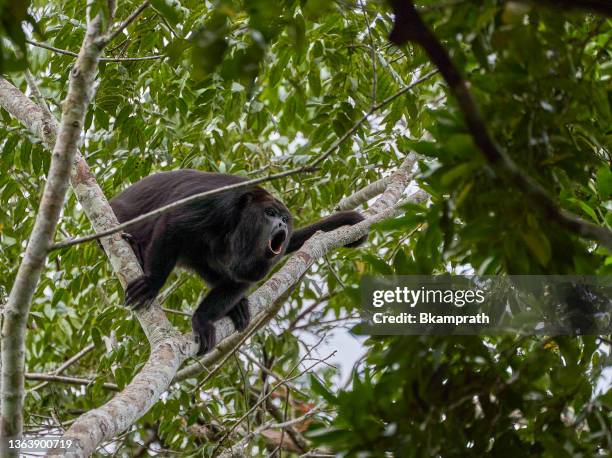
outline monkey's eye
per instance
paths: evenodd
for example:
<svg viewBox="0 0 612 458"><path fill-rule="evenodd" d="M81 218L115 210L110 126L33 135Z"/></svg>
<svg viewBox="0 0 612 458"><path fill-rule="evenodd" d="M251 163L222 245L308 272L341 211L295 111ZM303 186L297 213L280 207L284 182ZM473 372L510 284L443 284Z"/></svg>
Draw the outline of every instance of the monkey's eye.
<svg viewBox="0 0 612 458"><path fill-rule="evenodd" d="M289 220L288 216L282 216L281 220L286 224L287 224Z"/></svg>
<svg viewBox="0 0 612 458"><path fill-rule="evenodd" d="M272 208L266 208L265 211L264 211L267 216L274 217L276 213L275 212Z"/></svg>

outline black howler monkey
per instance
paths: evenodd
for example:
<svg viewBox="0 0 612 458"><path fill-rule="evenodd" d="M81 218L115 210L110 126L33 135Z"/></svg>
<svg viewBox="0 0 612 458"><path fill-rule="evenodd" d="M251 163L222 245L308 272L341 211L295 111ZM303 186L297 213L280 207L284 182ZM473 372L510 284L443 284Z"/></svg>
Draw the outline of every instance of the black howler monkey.
<svg viewBox="0 0 612 458"><path fill-rule="evenodd" d="M177 264L195 271L211 288L194 313L192 319L194 332L199 338L201 355L213 348L215 343L214 321L228 315L238 330L244 330L250 319L247 300L244 295L253 283L263 278L282 255L297 250L318 230L330 231L344 225L352 225L364 220L358 212L350 211L337 213L306 227L293 231L291 214L284 204L260 187L252 186L222 192L163 214L157 218L130 227L128 239L144 271L144 275L130 283L126 290L126 305L137 307L148 304L154 299ZM111 205L119 221L124 222L188 196L245 181L243 177L185 169L151 175L132 185L112 200ZM357 246L367 238L363 238L346 246Z"/></svg>

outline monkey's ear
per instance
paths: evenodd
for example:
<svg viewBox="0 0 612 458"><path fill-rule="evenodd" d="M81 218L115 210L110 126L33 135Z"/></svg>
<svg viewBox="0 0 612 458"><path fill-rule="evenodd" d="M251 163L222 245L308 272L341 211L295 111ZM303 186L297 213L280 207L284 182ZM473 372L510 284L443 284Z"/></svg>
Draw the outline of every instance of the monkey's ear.
<svg viewBox="0 0 612 458"><path fill-rule="evenodd" d="M256 188L247 190L243 193L239 199L239 203L246 206L252 203L260 203L268 201L274 201L273 197L266 191L260 188Z"/></svg>
<svg viewBox="0 0 612 458"><path fill-rule="evenodd" d="M252 192L251 191L247 191L240 195L240 196L238 200L238 206L240 209L244 209L254 201L254 197Z"/></svg>

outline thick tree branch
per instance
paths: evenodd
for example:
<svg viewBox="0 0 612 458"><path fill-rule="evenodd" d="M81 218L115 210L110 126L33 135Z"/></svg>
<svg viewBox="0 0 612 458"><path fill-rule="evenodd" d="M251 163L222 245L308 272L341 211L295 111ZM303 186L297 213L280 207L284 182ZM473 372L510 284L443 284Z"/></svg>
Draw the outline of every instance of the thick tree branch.
<svg viewBox="0 0 612 458"><path fill-rule="evenodd" d="M8 448L8 440L21 438L23 425L23 413L25 354L25 334L30 305L44 266L67 191L72 164L79 142L101 50L96 41L102 32L102 19L98 16L89 23L76 63L70 74L68 93L63 104L62 117L54 147L46 184L30 238L5 308L1 342L2 346L1 391L0 456L7 457L17 456L19 450ZM42 112L48 129L49 116Z"/></svg>
<svg viewBox="0 0 612 458"><path fill-rule="evenodd" d="M93 453L98 444L128 427L149 409L167 387L179 366L190 355L198 351L195 342L182 336L174 329L156 302L151 307L135 312L152 346L150 357L143 369L123 392L104 406L88 413L76 421L67 433L75 442L75 449L67 452L67 456L86 456ZM74 159L75 166L72 170L71 180L76 196L95 229L101 231L118 224L110 206L82 156L77 152ZM42 109L32 102L16 88L0 77L0 105L41 138L48 148L52 148L57 126L55 120L47 118ZM100 240L120 281L124 285L143 274L129 245L119 234ZM148 396L140 403L142 392Z"/></svg>
<svg viewBox="0 0 612 458"><path fill-rule="evenodd" d="M336 211L344 211L353 209L382 193L386 188L389 181L389 177L383 177L369 184L365 187L359 190L353 194L342 199L335 208Z"/></svg>
<svg viewBox="0 0 612 458"><path fill-rule="evenodd" d="M505 152L498 147L489 133L486 124L466 83L443 46L423 21L411 0L390 0L395 16L395 22L389 38L395 44L402 45L410 41L421 46L439 70L457 101L469 131L475 143L490 164L502 172L501 175L527 194L545 211L547 216L566 229L585 238L597 241L612 250L612 231L586 221L571 213L560 208L543 186L530 176L523 172Z"/></svg>
<svg viewBox="0 0 612 458"><path fill-rule="evenodd" d="M549 7L564 10L570 9L575 10L583 10L608 16L612 16L612 3L608 0L538 0L540 1L532 0L518 0L525 3L529 3L539 5L544 4Z"/></svg>

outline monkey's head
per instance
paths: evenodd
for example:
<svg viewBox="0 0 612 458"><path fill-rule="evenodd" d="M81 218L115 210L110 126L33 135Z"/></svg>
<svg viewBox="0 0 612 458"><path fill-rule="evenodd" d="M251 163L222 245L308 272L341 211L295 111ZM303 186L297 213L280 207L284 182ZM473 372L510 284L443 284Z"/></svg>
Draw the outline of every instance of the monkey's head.
<svg viewBox="0 0 612 458"><path fill-rule="evenodd" d="M271 266L280 260L287 248L293 230L291 213L283 203L273 197L262 188L255 188L245 193L241 198L239 222L235 228L232 237L232 251L235 255L232 271L243 280L256 281L264 277Z"/></svg>
<svg viewBox="0 0 612 458"><path fill-rule="evenodd" d="M264 237L266 240L266 245L265 256L270 259L280 256L285 252L292 231L291 216L288 210L283 204L276 200L263 205L263 209L265 224Z"/></svg>

